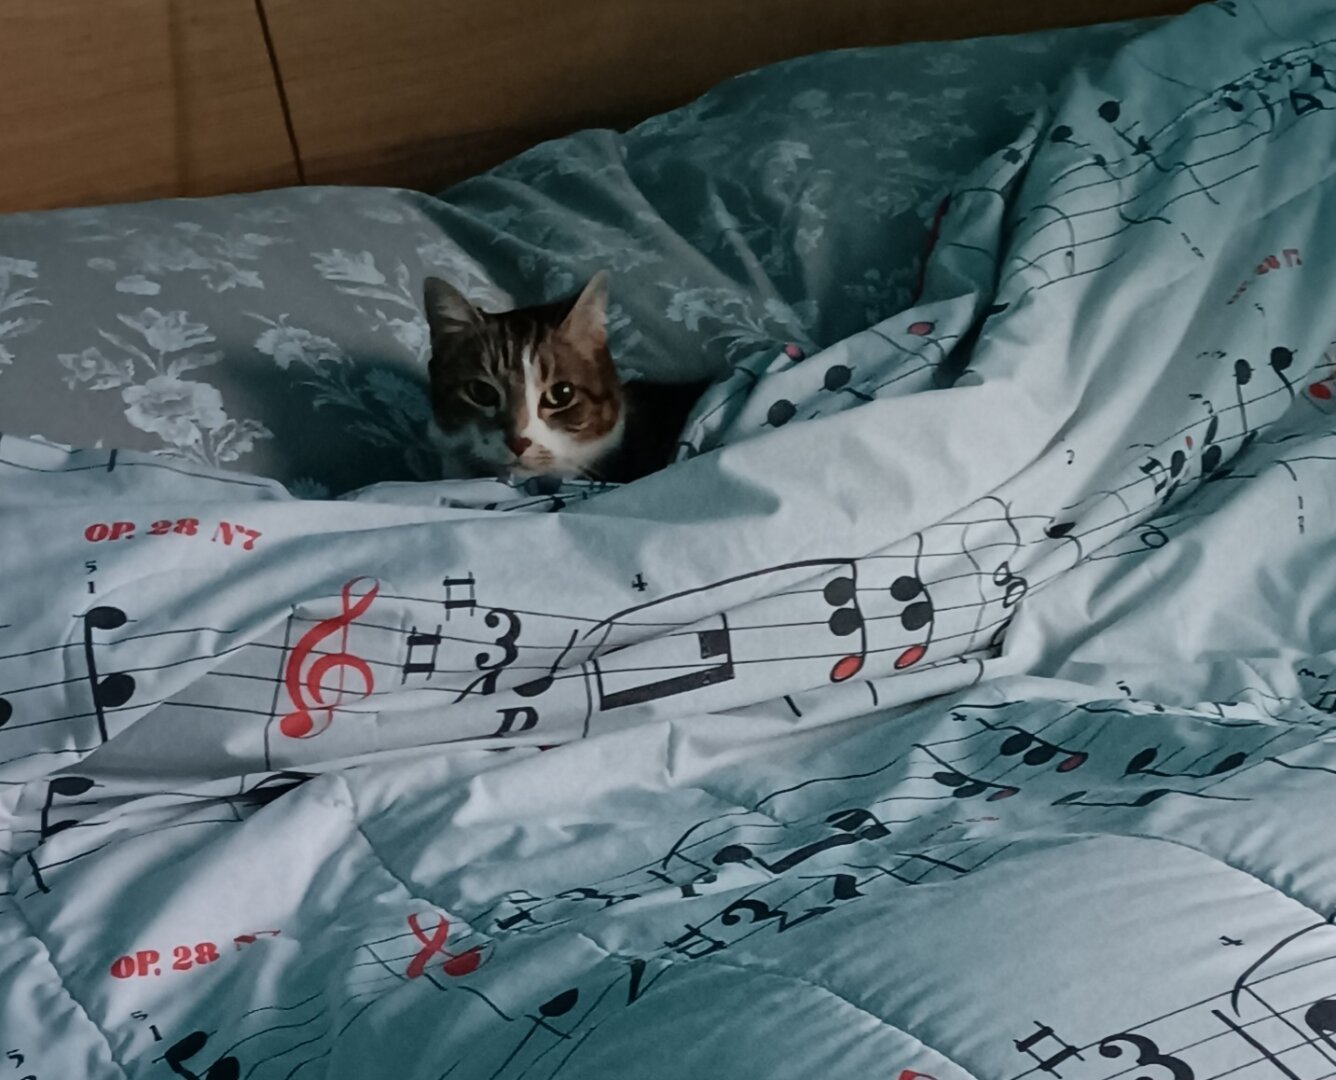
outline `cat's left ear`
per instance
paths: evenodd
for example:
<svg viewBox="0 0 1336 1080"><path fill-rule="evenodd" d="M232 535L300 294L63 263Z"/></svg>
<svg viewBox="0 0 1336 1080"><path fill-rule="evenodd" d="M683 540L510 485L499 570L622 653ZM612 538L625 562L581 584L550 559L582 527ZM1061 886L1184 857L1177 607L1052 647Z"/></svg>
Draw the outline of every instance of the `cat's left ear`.
<svg viewBox="0 0 1336 1080"><path fill-rule="evenodd" d="M560 332L573 344L580 348L592 351L605 349L607 342L607 309L609 274L605 269L595 274L584 288L559 327Z"/></svg>
<svg viewBox="0 0 1336 1080"><path fill-rule="evenodd" d="M424 307L433 343L438 336L465 333L475 329L481 320L481 313L462 292L445 280L429 276L424 283Z"/></svg>

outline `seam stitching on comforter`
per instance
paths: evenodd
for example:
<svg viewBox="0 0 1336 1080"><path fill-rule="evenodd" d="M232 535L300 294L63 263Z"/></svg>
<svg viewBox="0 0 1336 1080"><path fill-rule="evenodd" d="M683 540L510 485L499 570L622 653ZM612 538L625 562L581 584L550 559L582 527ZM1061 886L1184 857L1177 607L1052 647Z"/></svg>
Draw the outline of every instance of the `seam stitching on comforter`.
<svg viewBox="0 0 1336 1080"><path fill-rule="evenodd" d="M883 1026L891 1029L911 1039L955 1068L971 1080L977 1080L974 1074L937 1048L913 1033L839 993L826 984L814 981L786 971L775 971L732 961L722 960L716 955L699 958L697 962L739 971L754 975L771 977L797 983L828 994L837 1000L874 1020Z"/></svg>
<svg viewBox="0 0 1336 1080"><path fill-rule="evenodd" d="M124 1080L128 1080L129 1076L124 1065L117 1059L106 1032L94 1021L85 1005L75 996L54 960L50 947L37 931L33 923L22 910L17 890L15 890L13 911L15 919L21 922L31 939L40 946L48 966L55 975L57 984L89 1026L96 1032L106 1049L108 1058Z"/></svg>

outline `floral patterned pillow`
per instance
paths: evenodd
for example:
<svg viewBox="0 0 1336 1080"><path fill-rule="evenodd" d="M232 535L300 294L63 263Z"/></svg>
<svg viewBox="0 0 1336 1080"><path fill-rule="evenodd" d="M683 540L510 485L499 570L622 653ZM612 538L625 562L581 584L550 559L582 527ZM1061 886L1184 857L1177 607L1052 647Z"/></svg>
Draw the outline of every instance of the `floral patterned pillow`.
<svg viewBox="0 0 1336 1080"><path fill-rule="evenodd" d="M425 437L427 339L418 304L427 274L445 275L486 307L538 302L571 292L599 267L613 270L612 336L619 363L630 372L684 379L717 374L750 355L792 342L814 350L893 313L908 302L929 220L953 180L1018 127L1075 62L1102 57L1149 24L1142 22L1018 37L833 52L782 63L730 80L695 102L625 133L590 131L546 143L437 197L393 189L317 188L0 217L0 431L73 444L136 448L276 477L302 496L320 497L383 480L431 478L438 468Z"/></svg>

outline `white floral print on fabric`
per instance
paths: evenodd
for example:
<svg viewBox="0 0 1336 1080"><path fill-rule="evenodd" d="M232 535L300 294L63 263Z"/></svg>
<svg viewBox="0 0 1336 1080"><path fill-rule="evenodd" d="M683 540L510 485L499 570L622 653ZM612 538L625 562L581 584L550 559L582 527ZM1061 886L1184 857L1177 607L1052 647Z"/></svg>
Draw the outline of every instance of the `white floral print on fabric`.
<svg viewBox="0 0 1336 1080"><path fill-rule="evenodd" d="M40 305L47 306L50 302L35 296L35 287L22 285L17 279L37 280L38 276L37 264L33 260L21 259L0 254L0 372L13 363L16 356L5 343L36 330L42 323L30 314L18 315L12 314L22 308L29 308Z"/></svg>
<svg viewBox="0 0 1336 1080"><path fill-rule="evenodd" d="M85 263L90 269L122 274L114 286L118 292L141 295L158 295L168 275L194 273L211 292L223 293L238 287L263 290L264 283L257 269L244 263L258 263L267 248L284 240L270 235L244 230L244 218L237 216L236 226L226 232L210 230L198 222L175 221L169 230L148 232L136 228L111 226L101 219L93 219L100 231L78 237L80 242L90 244L119 244L116 256L99 255L88 258Z"/></svg>
<svg viewBox="0 0 1336 1080"><path fill-rule="evenodd" d="M731 362L770 347L777 341L795 341L808 345L811 340L799 316L804 313L811 317L814 313L812 304L802 304L791 307L774 298L764 301L759 312L747 297L723 288L690 288L684 282L676 285L664 285L674 292L664 311L664 316L672 322L683 324L689 331L701 333L707 345L721 344Z"/></svg>
<svg viewBox="0 0 1336 1080"><path fill-rule="evenodd" d="M205 382L180 378L185 372L216 364L222 357L221 352L198 352L196 347L216 341L207 324L192 322L185 311L162 312L147 307L136 316L118 315L118 320L144 340L142 344L124 334L103 329L96 331L113 351L111 356L95 345L76 353L59 354L57 360L66 371L65 382L73 390L82 383L92 390L120 389L125 419L136 429L158 436L168 446L163 452L211 465L230 464L253 450L257 440L272 438L272 432L257 420L228 418L220 390Z"/></svg>
<svg viewBox="0 0 1336 1080"><path fill-rule="evenodd" d="M275 320L253 313L253 317L268 326L254 341L255 350L272 358L282 371L296 365L302 373L298 383L315 390L310 403L315 410L331 406L354 413L345 430L363 442L379 448L402 451L406 467L417 477L430 477L438 472L426 431L431 408L423 389L387 368L358 366L334 340L290 324L286 313ZM425 327L418 342L413 330L415 352L427 348ZM399 319L411 328L416 324Z"/></svg>

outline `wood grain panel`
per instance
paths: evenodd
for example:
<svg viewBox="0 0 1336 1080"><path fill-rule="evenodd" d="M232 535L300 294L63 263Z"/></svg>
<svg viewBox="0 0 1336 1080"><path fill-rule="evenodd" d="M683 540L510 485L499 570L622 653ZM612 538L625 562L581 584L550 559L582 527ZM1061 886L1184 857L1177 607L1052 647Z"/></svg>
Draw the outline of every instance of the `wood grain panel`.
<svg viewBox="0 0 1336 1080"><path fill-rule="evenodd" d="M394 184L431 190L497 163L539 140L590 126L622 127L690 99L726 76L778 59L836 47L1005 33L1183 11L1190 0L764 0L364 0L267 0L266 5L310 181Z"/></svg>
<svg viewBox="0 0 1336 1080"><path fill-rule="evenodd" d="M0 0L0 210L75 205L173 195L201 195L294 182L296 175L256 11L251 0Z"/></svg>

